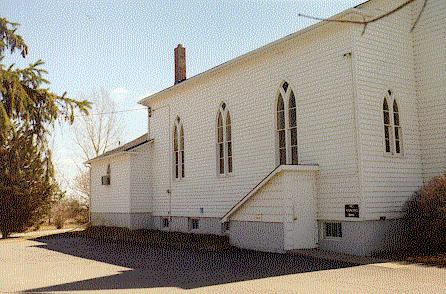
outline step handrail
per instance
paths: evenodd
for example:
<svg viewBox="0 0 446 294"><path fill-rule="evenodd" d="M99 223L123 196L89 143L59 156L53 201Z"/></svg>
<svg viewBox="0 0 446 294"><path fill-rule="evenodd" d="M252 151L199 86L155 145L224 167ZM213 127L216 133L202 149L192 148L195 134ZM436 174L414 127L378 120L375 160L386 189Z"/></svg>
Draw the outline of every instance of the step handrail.
<svg viewBox="0 0 446 294"><path fill-rule="evenodd" d="M249 198L252 194L254 192L266 183L265 180L269 178L270 176L283 170L284 170L288 169L286 167L294 166L298 168L299 167L313 167L318 169L319 165L317 164L282 164L277 166L267 175L253 188L242 198L220 219L221 223L224 223L228 221L229 216L233 214L240 206L244 204L244 202L248 200L247 198Z"/></svg>
<svg viewBox="0 0 446 294"><path fill-rule="evenodd" d="M228 211L223 217L222 216L221 222L226 222L226 218L230 215L234 208L235 208L241 203L254 191L270 176L278 170L282 165L277 165L274 169L258 182L254 187L232 207Z"/></svg>

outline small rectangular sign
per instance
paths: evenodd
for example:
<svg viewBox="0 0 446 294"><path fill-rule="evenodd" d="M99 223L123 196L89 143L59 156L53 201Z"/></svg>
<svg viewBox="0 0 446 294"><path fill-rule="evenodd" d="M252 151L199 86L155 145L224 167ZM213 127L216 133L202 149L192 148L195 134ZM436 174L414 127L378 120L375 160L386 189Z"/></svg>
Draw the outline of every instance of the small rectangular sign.
<svg viewBox="0 0 446 294"><path fill-rule="evenodd" d="M352 217L359 218L359 205L357 204L346 204L345 207L345 217Z"/></svg>

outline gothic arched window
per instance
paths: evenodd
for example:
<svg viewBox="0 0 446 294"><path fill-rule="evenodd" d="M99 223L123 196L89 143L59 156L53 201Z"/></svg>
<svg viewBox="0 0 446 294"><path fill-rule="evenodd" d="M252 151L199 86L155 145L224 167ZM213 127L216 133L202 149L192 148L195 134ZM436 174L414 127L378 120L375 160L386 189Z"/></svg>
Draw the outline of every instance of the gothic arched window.
<svg viewBox="0 0 446 294"><path fill-rule="evenodd" d="M390 114L387 100L388 99L384 98L383 107L384 128L385 148L386 153L391 153L391 142L390 137L391 129Z"/></svg>
<svg viewBox="0 0 446 294"><path fill-rule="evenodd" d="M185 177L185 173L184 152L184 130L183 126L179 117L178 116L174 123L173 136L173 153L174 163L174 175L176 179L183 178Z"/></svg>
<svg viewBox="0 0 446 294"><path fill-rule="evenodd" d="M232 173L233 169L233 159L232 138L231 121L231 117L225 103L222 103L218 111L217 116L217 132L216 136L217 158L217 170L220 175L228 174Z"/></svg>
<svg viewBox="0 0 446 294"><path fill-rule="evenodd" d="M383 103L383 114L384 132L384 136L385 152L389 154L393 154L398 155L402 153L402 132L400 118L400 113L397 101L393 98L390 89L389 92L389 97L385 97ZM393 108L390 110L389 106L389 101Z"/></svg>
<svg viewBox="0 0 446 294"><path fill-rule="evenodd" d="M396 100L394 100L393 103L393 116L394 132L395 150L396 154L400 154L401 152L402 146L401 129L400 122L398 105Z"/></svg>
<svg viewBox="0 0 446 294"><path fill-rule="evenodd" d="M276 103L276 125L277 147L277 161L279 165L291 164L296 165L298 164L298 145L297 122L297 113L296 100L293 91L287 82L284 82L279 89L279 92Z"/></svg>

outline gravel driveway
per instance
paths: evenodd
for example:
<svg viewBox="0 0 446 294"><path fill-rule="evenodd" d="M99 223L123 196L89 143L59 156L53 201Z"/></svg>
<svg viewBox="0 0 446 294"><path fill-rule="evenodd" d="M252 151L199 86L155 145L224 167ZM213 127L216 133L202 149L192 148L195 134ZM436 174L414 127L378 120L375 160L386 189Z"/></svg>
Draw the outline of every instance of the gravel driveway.
<svg viewBox="0 0 446 294"><path fill-rule="evenodd" d="M171 292L190 289L195 291L228 293L253 291L272 292L365 292L416 292L446 293L446 269L413 265L381 264L360 266L339 262L334 262L296 255L275 254L233 249L214 252L195 250L161 248L119 244L78 237L69 237L61 235L41 237L35 240L13 239L0 241L0 291L9 292L19 291L38 292L65 291L71 293L77 291L109 290L113 292L145 292L151 290Z"/></svg>

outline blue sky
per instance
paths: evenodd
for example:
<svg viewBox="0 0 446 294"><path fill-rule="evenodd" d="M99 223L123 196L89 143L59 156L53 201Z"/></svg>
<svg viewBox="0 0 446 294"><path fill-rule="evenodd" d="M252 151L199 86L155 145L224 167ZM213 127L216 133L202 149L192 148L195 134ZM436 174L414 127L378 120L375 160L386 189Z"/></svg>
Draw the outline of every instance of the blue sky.
<svg viewBox="0 0 446 294"><path fill-rule="evenodd" d="M30 48L30 54L26 60L7 59L21 65L40 59L45 61L45 67L49 72L47 77L51 82L50 89L58 93L68 92L69 97L75 97L79 92L88 93L95 89L104 88L110 92L119 110L139 108L137 101L149 94L159 91L173 84L173 48L181 42L187 49L187 76L192 76L240 55L306 27L315 21L297 17L298 13L327 17L365 1L357 0L242 1L84 1L37 1L1 0L0 5L0 16L21 24L18 33L24 37ZM55 165L68 178L73 177L75 163L79 161L69 127L57 127L54 136ZM121 141L127 141L144 133L146 125L145 110L118 114L124 125L124 136Z"/></svg>

